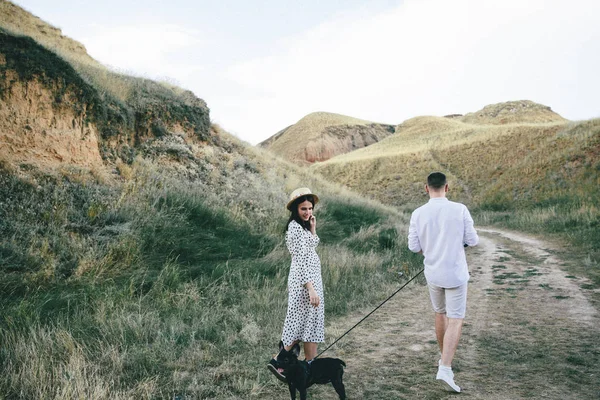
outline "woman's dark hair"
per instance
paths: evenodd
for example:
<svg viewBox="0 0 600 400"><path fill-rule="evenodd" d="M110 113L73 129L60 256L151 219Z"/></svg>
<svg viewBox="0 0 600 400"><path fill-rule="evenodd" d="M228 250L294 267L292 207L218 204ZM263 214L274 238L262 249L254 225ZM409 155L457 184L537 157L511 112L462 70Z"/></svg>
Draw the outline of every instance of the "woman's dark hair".
<svg viewBox="0 0 600 400"><path fill-rule="evenodd" d="M287 232L289 225L293 219L295 221L306 230L310 230L310 221L303 221L300 217L298 213L298 205L302 203L307 200L312 203L314 208L315 203L313 195L305 195L299 197L295 199L290 208L291 214L286 225L284 232Z"/></svg>

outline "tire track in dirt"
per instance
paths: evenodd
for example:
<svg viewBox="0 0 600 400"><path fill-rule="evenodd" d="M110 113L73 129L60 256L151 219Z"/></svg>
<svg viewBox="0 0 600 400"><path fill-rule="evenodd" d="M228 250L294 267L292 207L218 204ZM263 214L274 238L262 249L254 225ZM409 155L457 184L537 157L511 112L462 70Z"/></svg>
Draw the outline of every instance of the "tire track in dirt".
<svg viewBox="0 0 600 400"><path fill-rule="evenodd" d="M543 276L543 279L539 279L539 284L554 290L560 296L571 299L569 302L555 302L556 311L560 314L571 318L574 323L582 323L592 326L598 326L598 312L584 294L578 284L585 283L591 283L585 279L572 277L568 278L569 274L559 268L566 264L552 254L555 250L552 245L541 240L515 232L493 229L478 229L481 233L494 235L504 238L517 245L522 254L529 255L539 260L530 264L537 268L540 275L531 276Z"/></svg>
<svg viewBox="0 0 600 400"><path fill-rule="evenodd" d="M544 241L513 232L479 228L480 245L466 250L471 274L468 296L467 314L463 333L453 365L456 381L463 389L460 398L485 399L520 399L524 398L567 399L600 398L600 374L597 367L600 362L600 317L579 285L586 280L573 277L559 268L566 263L553 255L552 246ZM435 337L433 316L426 287L420 283L408 286L326 353L324 357L340 357L348 364L344 379L349 399L442 399L456 396L440 388L435 380L439 352ZM371 308L329 323L326 334L329 339L337 338L369 312ZM314 385L309 391L309 399L338 399L331 385ZM289 398L286 386L280 383L266 389L259 398Z"/></svg>

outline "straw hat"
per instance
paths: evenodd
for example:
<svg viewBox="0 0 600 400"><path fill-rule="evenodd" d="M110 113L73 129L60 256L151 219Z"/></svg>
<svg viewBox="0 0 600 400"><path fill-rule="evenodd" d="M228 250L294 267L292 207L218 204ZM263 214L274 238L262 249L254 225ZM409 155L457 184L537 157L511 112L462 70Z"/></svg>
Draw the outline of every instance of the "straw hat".
<svg viewBox="0 0 600 400"><path fill-rule="evenodd" d="M287 210L291 210L290 208L295 200L300 197L308 195L311 195L314 199L314 204L317 204L319 202L319 198L316 194L312 193L310 189L308 188L298 188L293 191L290 196L290 199L286 206Z"/></svg>

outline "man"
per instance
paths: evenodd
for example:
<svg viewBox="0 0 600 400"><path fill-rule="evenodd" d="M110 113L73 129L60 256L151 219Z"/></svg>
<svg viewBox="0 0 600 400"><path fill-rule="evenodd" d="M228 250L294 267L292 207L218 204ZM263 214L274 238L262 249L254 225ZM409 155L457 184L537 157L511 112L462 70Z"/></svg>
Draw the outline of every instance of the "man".
<svg viewBox="0 0 600 400"><path fill-rule="evenodd" d="M463 204L449 201L446 197L448 190L446 176L438 171L428 176L425 188L430 198L429 202L415 210L411 216L408 239L408 246L411 251L424 254L425 275L435 315L435 331L441 354L436 379L455 392L460 392L460 387L455 384L451 364L460 338L466 307L467 288L469 276L464 247L477 245L479 240L473 221L467 207Z"/></svg>

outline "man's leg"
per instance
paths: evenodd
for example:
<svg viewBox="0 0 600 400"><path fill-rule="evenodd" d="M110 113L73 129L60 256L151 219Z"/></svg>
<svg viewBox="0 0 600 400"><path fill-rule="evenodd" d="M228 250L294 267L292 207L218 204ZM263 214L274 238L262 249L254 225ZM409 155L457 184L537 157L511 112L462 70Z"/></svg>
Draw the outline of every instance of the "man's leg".
<svg viewBox="0 0 600 400"><path fill-rule="evenodd" d="M445 289L446 311L447 323L446 328L443 334L442 347L442 356L436 377L437 380L442 381L445 386L451 390L459 393L461 389L454 381L454 375L451 366L460 338L466 309L467 283L460 287L449 289Z"/></svg>
<svg viewBox="0 0 600 400"><path fill-rule="evenodd" d="M444 337L448 324L448 319L446 313L446 300L445 289L428 283L428 287L431 301L435 315L435 331L437 340L441 354L443 351L444 341Z"/></svg>
<svg viewBox="0 0 600 400"><path fill-rule="evenodd" d="M444 342L444 337L446 330L448 326L448 319L445 313L441 313L435 312L435 329L437 341L440 349L440 354L444 353L443 352Z"/></svg>
<svg viewBox="0 0 600 400"><path fill-rule="evenodd" d="M447 318L447 327L443 335L442 357L440 361L436 378L439 381L448 389L455 392L460 392L461 388L454 382L454 374L451 367L452 361L461 335L463 320L462 318Z"/></svg>
<svg viewBox="0 0 600 400"><path fill-rule="evenodd" d="M443 341L441 365L450 367L455 354L462 331L463 321L465 316L468 284L466 283L459 287L449 289L445 289L446 311L447 320L448 320L444 334Z"/></svg>
<svg viewBox="0 0 600 400"><path fill-rule="evenodd" d="M444 366L451 367L452 361L456 351L461 334L462 330L463 320L462 318L447 318L447 327L443 336L443 346L441 346L442 353L441 364ZM436 331L437 334L437 328ZM439 336L438 339L439 342Z"/></svg>

